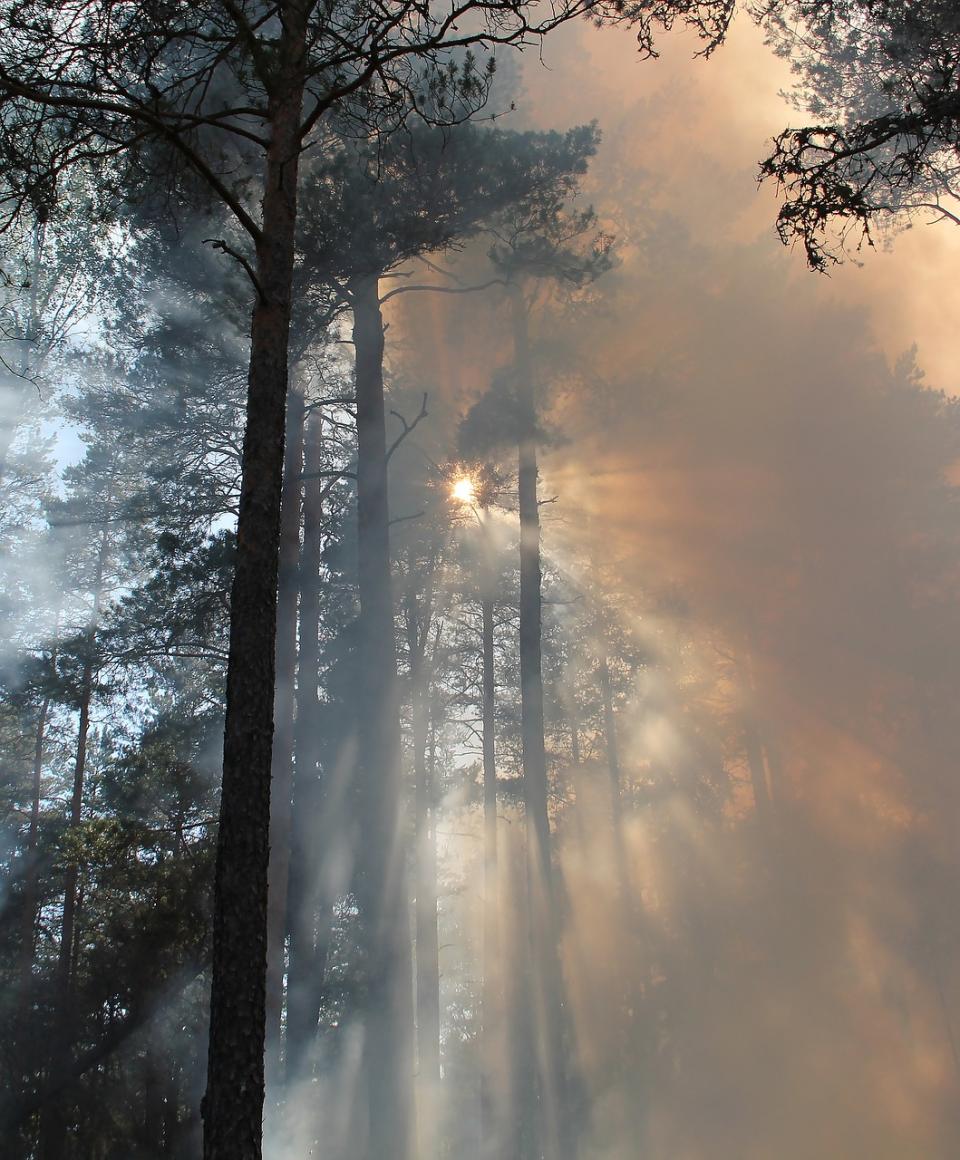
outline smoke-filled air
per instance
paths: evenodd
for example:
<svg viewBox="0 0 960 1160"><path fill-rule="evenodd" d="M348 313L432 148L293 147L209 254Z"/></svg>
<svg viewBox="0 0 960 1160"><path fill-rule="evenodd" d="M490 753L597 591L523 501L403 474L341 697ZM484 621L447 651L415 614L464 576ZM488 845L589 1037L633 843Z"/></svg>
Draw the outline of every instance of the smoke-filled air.
<svg viewBox="0 0 960 1160"><path fill-rule="evenodd" d="M26 1160L947 1160L960 1156L960 408L960 14L953 0L265 0L0 0L0 1156Z"/></svg>

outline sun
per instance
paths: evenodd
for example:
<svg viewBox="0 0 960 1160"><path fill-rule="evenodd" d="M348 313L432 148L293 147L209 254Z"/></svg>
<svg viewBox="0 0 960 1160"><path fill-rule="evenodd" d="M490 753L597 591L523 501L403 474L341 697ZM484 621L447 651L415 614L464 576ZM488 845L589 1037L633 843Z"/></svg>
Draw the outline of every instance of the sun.
<svg viewBox="0 0 960 1160"><path fill-rule="evenodd" d="M451 495L454 500L466 505L470 505L474 503L476 499L476 491L474 483L472 479L468 477L462 477L454 482L451 488Z"/></svg>

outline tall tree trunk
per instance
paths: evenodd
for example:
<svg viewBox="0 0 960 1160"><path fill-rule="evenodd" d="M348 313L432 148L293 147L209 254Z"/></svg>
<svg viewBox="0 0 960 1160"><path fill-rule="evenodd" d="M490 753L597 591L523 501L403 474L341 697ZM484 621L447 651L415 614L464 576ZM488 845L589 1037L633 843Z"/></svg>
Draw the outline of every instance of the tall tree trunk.
<svg viewBox="0 0 960 1160"><path fill-rule="evenodd" d="M38 218L34 222L31 254L29 309L25 328L20 336L21 350L18 373L7 367L5 377L15 398L12 404L5 400L0 410L0 484L7 473L9 451L23 417L31 392L30 380L31 370L31 347L37 340L39 328L39 283L45 228L45 223Z"/></svg>
<svg viewBox="0 0 960 1160"><path fill-rule="evenodd" d="M519 287L513 293L514 350L519 431L518 476L520 531L520 603L519 634L523 779L529 858L531 935L538 986L534 989L539 1087L539 1144L544 1160L557 1160L571 1153L571 1138L562 1121L566 1111L566 1062L564 1050L562 984L559 959L559 930L556 890L552 866L544 724L541 571L537 447L537 416L528 333L528 308Z"/></svg>
<svg viewBox="0 0 960 1160"><path fill-rule="evenodd" d="M570 703L568 713L568 723L570 731L571 761L574 768L578 770L582 763L580 741L580 731L579 708L576 702L576 691L571 691Z"/></svg>
<svg viewBox="0 0 960 1160"><path fill-rule="evenodd" d="M761 827L769 827L771 820L771 804L762 749L757 731L751 717L749 715L744 721L743 730L744 744L750 775L756 811Z"/></svg>
<svg viewBox="0 0 960 1160"><path fill-rule="evenodd" d="M745 696L749 699L749 703L743 714L743 735L744 751L747 759L757 816L762 830L768 829L772 821L772 803L761 739L758 731L753 701L755 689L748 658L745 658L738 663L738 674Z"/></svg>
<svg viewBox="0 0 960 1160"><path fill-rule="evenodd" d="M79 908L79 865L72 857L67 864L64 877L64 896L60 941L54 987L54 1034L50 1046L51 1070L56 1071L67 1068L74 1048L75 1024L71 991L76 967L76 919ZM106 525L100 537L94 569L90 620L84 640L84 655L78 694L79 721L75 752L68 832L75 833L81 825L84 795L90 715L93 695L96 641L103 595L104 576L109 548L109 533ZM60 1160L66 1150L67 1110L62 1101L54 1101L44 1108L41 1127L41 1154L44 1160Z"/></svg>
<svg viewBox="0 0 960 1160"><path fill-rule="evenodd" d="M54 1032L50 1042L51 1062L50 1070L55 1073L68 1068L73 1052L76 1030L71 991L76 964L76 919L79 908L79 865L72 858L66 867L60 941L54 988ZM93 679L92 651L95 633L89 632L87 639L90 654L83 664L79 694L79 726L74 762L74 776L68 827L68 832L75 832L81 824ZM61 1098L50 1102L43 1108L41 1118L41 1160L61 1160L66 1154L69 1104Z"/></svg>
<svg viewBox="0 0 960 1160"><path fill-rule="evenodd" d="M384 339L376 276L366 276L351 285L356 362L358 535L359 595L359 661L364 694L358 733L358 805L363 853L356 876L365 970L363 1064L368 1112L368 1131L365 1154L372 1160L388 1156L404 1160L411 1152L412 1060L412 981L399 740L399 724L391 576L383 371Z"/></svg>
<svg viewBox="0 0 960 1160"><path fill-rule="evenodd" d="M439 942L437 927L437 846L434 780L427 756L429 715L427 690L421 687L414 710L414 747L416 767L416 1015L417 1072L420 1079L420 1154L423 1160L432 1160L436 1153L435 1127L441 1070L439 1059Z"/></svg>
<svg viewBox="0 0 960 1160"><path fill-rule="evenodd" d="M500 952L500 931L498 853L498 804L495 739L495 672L494 627L495 575L491 558L492 548L487 529L483 527L481 587L482 653L482 703L481 707L483 774L483 840L484 862L482 1031L481 1118L481 1155L487 1160L499 1158L502 1148L498 1126L502 1118L502 1099L498 1098L497 1081L504 1074L505 1046L502 1040L503 1021Z"/></svg>
<svg viewBox="0 0 960 1160"><path fill-rule="evenodd" d="M262 1149L269 831L280 509L284 450L284 429L302 106L306 52L306 4L283 3L269 101L270 141L267 149L261 232L256 245L257 299L252 316L251 345L228 661L222 785L214 890L213 943L207 1088L203 1103L204 1160L260 1160Z"/></svg>
<svg viewBox="0 0 960 1160"><path fill-rule="evenodd" d="M163 1144L161 1155L165 1158L173 1158L177 1153L179 1130L179 1111L180 1099L179 1066L176 1062L169 1061L167 1070L165 1074L165 1095L163 1113Z"/></svg>
<svg viewBox="0 0 960 1160"><path fill-rule="evenodd" d="M110 544L108 531L106 526L101 534L95 563L92 590L92 608L84 645L85 652L78 695L79 718L69 825L70 830L76 830L81 822L87 755L87 749L95 667L96 640L103 597L104 576ZM72 955L79 869L77 862L71 861L67 867L65 878L65 894L58 962L60 1000L69 1006L70 978L74 964Z"/></svg>
<svg viewBox="0 0 960 1160"><path fill-rule="evenodd" d="M604 734L610 790L616 881L623 917L626 921L630 898L629 871L623 829L621 771L608 658L603 656L600 662L599 669L604 721Z"/></svg>
<svg viewBox="0 0 960 1160"><path fill-rule="evenodd" d="M574 787L573 817L577 842L585 853L591 840L580 798L581 789L580 780L582 772L581 733L580 709L575 688L570 688L566 705L566 715L570 736L570 767L569 778Z"/></svg>
<svg viewBox="0 0 960 1160"><path fill-rule="evenodd" d="M42 774L46 726L51 699L49 695L45 695L39 708L34 736L30 818L24 863L24 878L23 911L19 954L20 962L18 974L20 991L19 998L21 1012L26 1012L30 997L37 917L38 893L38 838L42 784ZM56 648L51 657L51 668L56 664Z"/></svg>
<svg viewBox="0 0 960 1160"><path fill-rule="evenodd" d="M74 764L74 776L68 830L75 831L81 824L94 670L92 651L95 645L95 631L88 633L86 645L89 651L83 663L79 695L79 722ZM69 1005L69 993L74 967L73 948L79 874L79 864L72 859L67 866L65 877L65 892L58 960L58 988L61 1000Z"/></svg>
<svg viewBox="0 0 960 1160"><path fill-rule="evenodd" d="M440 1079L440 989L437 899L437 857L433 773L427 752L430 728L428 664L426 650L430 619L429 600L425 609L411 591L407 601L406 621L410 667L412 734L415 780L416 899L415 914L416 946L416 1023L418 1091L418 1154L428 1158L435 1155L435 1131Z"/></svg>
<svg viewBox="0 0 960 1160"><path fill-rule="evenodd" d="M272 754L268 917L267 1010L266 1042L267 1046L267 1090L275 1101L281 1095L279 1090L288 884L291 848L291 803L294 749L298 579L305 410L303 393L291 387L287 403L287 438L282 492L276 654L275 725Z"/></svg>
<svg viewBox="0 0 960 1160"><path fill-rule="evenodd" d="M14 396L12 403L6 401L3 410L0 414L0 484L4 481L8 469L10 449L15 438L25 411L29 392L27 387L9 371L4 377L8 380L9 389Z"/></svg>
<svg viewBox="0 0 960 1160"><path fill-rule="evenodd" d="M553 879L548 808L548 792L544 729L544 703L542 669L542 618L540 528L538 495L537 420L529 347L527 307L519 291L514 294L513 310L516 384L520 434L518 449L518 483L520 530L520 607L519 630L522 753L525 807L528 819L529 843L539 886L553 909Z"/></svg>
<svg viewBox="0 0 960 1160"><path fill-rule="evenodd" d="M331 930L331 899L326 896L324 864L337 820L332 815L332 803L324 798L321 776L318 719L319 646L323 516L321 467L323 430L321 413L315 411L307 422L304 461L305 491L303 509L304 532L299 574L300 610L291 855L288 904L289 944L289 968L287 1001L286 1081L288 1086L304 1078L307 1058L316 1037Z"/></svg>
<svg viewBox="0 0 960 1160"><path fill-rule="evenodd" d="M142 1146L144 1155L161 1153L164 1130L164 1086L159 1054L154 1044L149 1043L143 1061L143 1097Z"/></svg>
<svg viewBox="0 0 960 1160"><path fill-rule="evenodd" d="M509 887L504 889L504 921L510 953L510 972L504 979L504 1039L509 1045L508 1068L509 1072L500 1155L506 1160L543 1160L542 1135L538 1102L541 1079L537 1051L537 1016L535 994L540 984L542 969L531 935L531 912L529 856L529 833L517 827L508 827L504 832L500 858Z"/></svg>
<svg viewBox="0 0 960 1160"><path fill-rule="evenodd" d="M416 764L417 832L418 850L416 910L417 962L416 978L417 1002L417 1053L419 1074L427 1086L436 1087L440 1078L440 1018L437 907L437 861L434 788L426 752L428 736L428 715L427 696L423 693L417 698L422 702L415 710L414 739Z"/></svg>
<svg viewBox="0 0 960 1160"><path fill-rule="evenodd" d="M762 740L762 747L765 755L769 781L772 808L776 811L782 810L784 806L787 792L784 778L782 758L779 745L775 735L768 728Z"/></svg>
<svg viewBox="0 0 960 1160"><path fill-rule="evenodd" d="M484 919L484 980L492 985L496 974L495 964L499 961L498 868L497 816L498 804L495 740L495 667L494 644L494 598L488 591L481 599L482 631L482 737L484 828L484 892L486 900ZM495 986L487 992L492 1012L495 1008Z"/></svg>

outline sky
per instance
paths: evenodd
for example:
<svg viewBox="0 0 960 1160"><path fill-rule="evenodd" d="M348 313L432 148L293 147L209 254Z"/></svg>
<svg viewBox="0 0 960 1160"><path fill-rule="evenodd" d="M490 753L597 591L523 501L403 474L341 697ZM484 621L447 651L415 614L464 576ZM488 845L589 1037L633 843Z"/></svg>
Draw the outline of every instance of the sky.
<svg viewBox="0 0 960 1160"><path fill-rule="evenodd" d="M790 85L789 67L763 45L760 33L745 20L735 22L728 41L707 60L691 58L699 46L691 36L673 33L660 39L661 59L641 60L629 31L570 26L559 31L544 44L542 68L528 61L518 118L540 128L559 128L596 118L606 137L598 167L643 174L655 185L654 205L672 210L696 241L712 248L726 244L757 245L774 261L779 244L773 231L778 196L770 184L758 189L755 175L768 141L783 128L800 123L801 114L790 107L783 95ZM960 231L945 224L919 223L892 239L879 238L877 249L864 251L833 271L817 290L824 300L865 309L873 339L890 360L915 343L930 381L939 388L955 394L953 323L957 310L956 263L960 255ZM808 273L801 251L781 254L783 278L806 280Z"/></svg>

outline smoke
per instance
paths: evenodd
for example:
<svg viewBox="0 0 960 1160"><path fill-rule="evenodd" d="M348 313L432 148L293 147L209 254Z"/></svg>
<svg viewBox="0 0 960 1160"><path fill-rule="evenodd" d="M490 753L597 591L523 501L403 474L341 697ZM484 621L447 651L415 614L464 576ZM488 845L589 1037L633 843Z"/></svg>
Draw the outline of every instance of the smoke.
<svg viewBox="0 0 960 1160"><path fill-rule="evenodd" d="M516 422L505 410L513 354L508 304L499 292L398 296L388 306L391 433L409 432L390 464L397 578L431 564L427 657L445 701L431 718L427 758L436 777L442 1080L417 1083L421 1160L433 1160L437 1139L455 1156L522 1154L539 1109L534 1072L554 1030L539 968L554 949L562 971L566 1099L551 1130L576 1137L582 1160L896 1160L955 1156L960 1148L960 930L956 914L958 792L955 696L960 670L957 406L949 396L957 302L954 235L920 226L827 279L814 276L774 238L775 191L754 184L766 140L796 116L777 92L790 78L746 24L709 61L691 60L691 38L665 37L662 61L640 63L628 34L565 26L545 44L545 67L527 66L509 128L565 129L597 119L604 137L581 197L615 241L617 265L590 287L545 290L531 325L542 425L541 472L551 817L558 875L557 946L544 949L530 933L548 908L531 880L519 783L515 592L517 539L510 457ZM353 713L365 690L351 663L352 564L353 528L324 529L326 600L341 628L323 626L323 697L313 706L324 784L298 810L305 852L290 913L284 1100L268 1089L265 1153L274 1160L319 1155L350 1160L363 1145L363 995L357 996L356 872L366 837L356 832ZM180 344L171 366L159 337L137 362L197 437L190 461L205 487L213 464L220 511L235 504L240 290L230 291L230 325L201 340L220 298L157 278L150 311ZM500 794L495 878L485 857L478 721L479 572L493 562ZM471 470L462 421L472 413L497 461L500 508L477 521L437 518L437 544L423 531L447 497L451 464ZM49 547L45 559L18 558L21 588L49 612L62 564ZM448 259L464 286L489 279L483 241ZM194 526L182 455L155 483L158 496L185 490L183 526ZM132 540L113 585L123 595L143 547ZM204 250L202 286L220 285L220 256ZM199 1090L200 1060L191 1049L182 1082ZM218 750L209 739L194 758L205 770ZM430 416L412 429L425 390Z"/></svg>
<svg viewBox="0 0 960 1160"><path fill-rule="evenodd" d="M540 314L537 358L547 422L565 436L543 455L544 546L552 566L638 645L644 659L622 670L617 715L623 818L614 818L608 786L609 743L597 712L584 727L578 764L559 726L551 763L559 794L554 823L566 901L562 954L577 1080L589 1111L582 1149L589 1158L946 1157L957 1152L959 945L953 908L958 873L955 701L960 635L955 591L960 557L955 486L960 431L951 392L956 237L920 226L827 279L810 274L773 237L774 191L755 191L754 172L767 138L796 118L776 91L790 80L746 28L709 62L686 60L684 38L669 37L661 63L637 64L627 37L566 28L546 46L547 70L527 68L520 115L537 128L561 128L596 117L605 136L584 193L618 241L620 266L572 302L559 296ZM503 306L491 297L468 307L445 300L403 317L406 365L462 415L511 360ZM562 682L568 706L604 657L607 636L596 631ZM480 872L464 851L464 882Z"/></svg>

